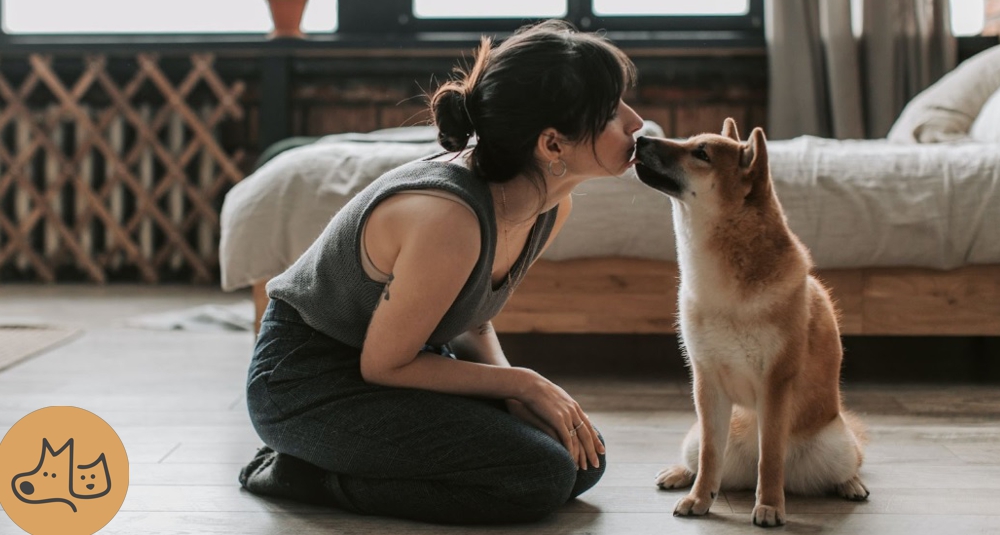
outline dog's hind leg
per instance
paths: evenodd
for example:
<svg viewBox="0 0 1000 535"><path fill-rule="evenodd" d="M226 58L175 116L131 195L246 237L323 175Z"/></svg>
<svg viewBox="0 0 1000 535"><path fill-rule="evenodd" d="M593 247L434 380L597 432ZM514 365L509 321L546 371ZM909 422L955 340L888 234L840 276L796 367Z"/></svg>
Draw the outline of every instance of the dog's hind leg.
<svg viewBox="0 0 1000 535"><path fill-rule="evenodd" d="M846 428L846 432L853 440L851 444L856 454L857 466L856 470L860 468L864 458L863 445L867 443L867 431L863 423L852 413L848 411L842 411L841 416ZM851 479L835 486L835 490L840 497L853 501L864 501L871 493L856 473Z"/></svg>
<svg viewBox="0 0 1000 535"><path fill-rule="evenodd" d="M664 490L686 488L691 486L695 477L695 473L683 465L674 465L660 471L656 477L656 483L659 488Z"/></svg>
<svg viewBox="0 0 1000 535"><path fill-rule="evenodd" d="M841 498L853 501L865 501L869 497L870 492L858 475L856 475L846 482L836 485L834 489Z"/></svg>
<svg viewBox="0 0 1000 535"><path fill-rule="evenodd" d="M656 477L656 483L659 488L664 490L686 488L691 486L695 478L698 464L698 454L700 438L699 424L696 422L689 431L682 444L682 464L673 465L660 471Z"/></svg>
<svg viewBox="0 0 1000 535"><path fill-rule="evenodd" d="M863 431L855 426L850 414L841 414L815 435L805 440L794 440L786 460L786 489L792 493L808 495L819 495L833 491L843 498L855 501L865 500L869 496L869 491L857 474L862 461Z"/></svg>

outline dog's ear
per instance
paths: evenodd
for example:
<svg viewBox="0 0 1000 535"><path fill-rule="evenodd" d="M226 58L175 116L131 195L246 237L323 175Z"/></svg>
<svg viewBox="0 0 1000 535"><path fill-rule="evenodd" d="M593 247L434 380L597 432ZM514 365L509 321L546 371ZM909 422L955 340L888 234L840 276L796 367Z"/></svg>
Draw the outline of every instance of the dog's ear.
<svg viewBox="0 0 1000 535"><path fill-rule="evenodd" d="M766 170L767 164L766 140L762 129L757 126L752 132L750 137L745 145L741 148L741 157L740 166L749 172L762 167Z"/></svg>
<svg viewBox="0 0 1000 535"><path fill-rule="evenodd" d="M742 148L740 166L744 170L745 182L751 187L748 196L763 192L768 188L769 180L768 156L766 146L766 140L763 130L757 126L752 132L748 141Z"/></svg>
<svg viewBox="0 0 1000 535"><path fill-rule="evenodd" d="M740 141L739 135L735 121L731 118L725 118L724 125L722 131L722 135L731 139L738 142Z"/></svg>

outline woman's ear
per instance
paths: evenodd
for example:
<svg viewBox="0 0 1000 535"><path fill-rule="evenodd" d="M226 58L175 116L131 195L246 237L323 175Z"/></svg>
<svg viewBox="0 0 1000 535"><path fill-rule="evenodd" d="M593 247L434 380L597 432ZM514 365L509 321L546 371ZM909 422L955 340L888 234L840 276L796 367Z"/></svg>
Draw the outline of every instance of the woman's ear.
<svg viewBox="0 0 1000 535"><path fill-rule="evenodd" d="M539 135L536 147L536 153L540 161L545 162L555 161L563 158L566 154L568 147L562 135L556 130L550 127L542 131Z"/></svg>

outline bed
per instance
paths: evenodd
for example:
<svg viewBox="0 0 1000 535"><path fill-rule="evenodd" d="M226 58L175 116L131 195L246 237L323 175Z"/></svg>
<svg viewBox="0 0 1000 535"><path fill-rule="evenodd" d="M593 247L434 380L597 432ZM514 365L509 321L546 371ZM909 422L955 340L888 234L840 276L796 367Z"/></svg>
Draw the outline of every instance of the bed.
<svg viewBox="0 0 1000 535"><path fill-rule="evenodd" d="M968 59L910 101L884 140L832 140L807 136L768 143L772 176L791 228L811 251L820 278L830 287L840 312L842 333L853 335L1000 335L1000 46L995 46ZM637 182L633 173L589 181L575 189L574 210L559 236L532 269L494 324L501 332L594 333L673 333L675 325L677 270L669 199ZM228 193L222 209L220 256L222 286L226 291L252 286L259 319L267 300L263 290L265 281L284 270L308 247L333 215L355 193L388 169L439 150L432 127L411 127L360 134L333 135L277 155ZM662 135L662 129L647 120L642 135Z"/></svg>
<svg viewBox="0 0 1000 535"><path fill-rule="evenodd" d="M830 286L837 301L844 334L963 335L1000 335L1000 145L969 140L928 145L895 143L888 140L842 141L804 137L768 143L775 187L793 230L811 250L820 277ZM502 332L614 333L672 333L675 321L677 270L669 199L639 183L632 173L585 182L574 193L574 210L559 237L535 266L494 324ZM253 287L259 315L266 302L262 284L296 260L348 198L388 169L438 151L432 127L412 127L362 134L334 135L278 155L236 186L227 196L222 210L221 271L223 290ZM660 128L647 121L643 133L657 136Z"/></svg>

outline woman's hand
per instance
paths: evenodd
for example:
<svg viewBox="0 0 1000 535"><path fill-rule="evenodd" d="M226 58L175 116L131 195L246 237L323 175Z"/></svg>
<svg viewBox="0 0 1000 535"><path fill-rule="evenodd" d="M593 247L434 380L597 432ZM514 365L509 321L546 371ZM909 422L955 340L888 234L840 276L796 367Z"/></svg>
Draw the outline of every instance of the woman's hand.
<svg viewBox="0 0 1000 535"><path fill-rule="evenodd" d="M549 429L536 426L552 435L564 445L581 470L586 470L588 463L593 466L599 466L598 453L604 454L604 447L589 419L577 402L560 387L535 372L529 370L527 381L516 400L522 403L527 410Z"/></svg>

